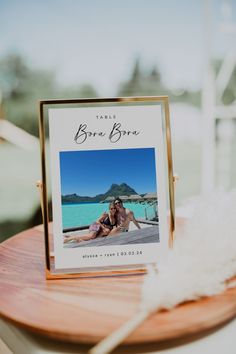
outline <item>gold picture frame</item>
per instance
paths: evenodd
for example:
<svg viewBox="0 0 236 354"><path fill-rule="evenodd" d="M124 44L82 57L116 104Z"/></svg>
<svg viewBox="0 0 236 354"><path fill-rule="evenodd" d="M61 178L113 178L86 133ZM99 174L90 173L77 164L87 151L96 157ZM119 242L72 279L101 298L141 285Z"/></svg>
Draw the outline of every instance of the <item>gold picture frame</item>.
<svg viewBox="0 0 236 354"><path fill-rule="evenodd" d="M146 271L146 262L131 263L115 265L88 267L81 268L81 266L74 267L59 268L55 267L55 242L53 233L51 229L52 225L49 220L48 170L47 172L49 159L46 144L46 138L49 121L49 112L53 112L59 116L62 112L64 117L74 109L80 113L80 108L84 108L83 112L93 109L114 109L119 112L120 107L126 107L124 111L130 112L132 117L132 110L138 113L142 106L143 113L149 106L151 111L156 109L160 112L161 122L159 122L162 131L159 136L163 138L163 153L165 166L161 166L166 175L166 193L166 200L169 206L165 211L169 210L168 223L168 248L173 246L175 223L175 206L174 183L172 154L169 103L168 96L153 96L149 97L143 96L141 97L98 98L86 99L41 100L39 102L39 124L42 180L38 185L40 188L42 214L44 227L46 268L46 278L49 279L96 276L121 275L141 273ZM63 125L60 129L60 124L57 124L56 133L59 134L61 129L62 136L64 132ZM53 128L49 133L49 142L53 140ZM54 159L54 154L51 150L51 163ZM150 126L151 131L156 127ZM79 123L82 118L78 118ZM53 205L57 208L60 206ZM164 185L160 187L164 189ZM61 139L57 138L58 142ZM146 133L146 140L148 138Z"/></svg>

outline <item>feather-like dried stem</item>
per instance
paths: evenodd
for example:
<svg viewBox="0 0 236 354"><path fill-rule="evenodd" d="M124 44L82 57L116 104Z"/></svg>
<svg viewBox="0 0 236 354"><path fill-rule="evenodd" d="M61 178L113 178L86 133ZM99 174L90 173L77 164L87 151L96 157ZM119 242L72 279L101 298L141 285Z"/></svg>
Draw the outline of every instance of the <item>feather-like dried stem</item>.
<svg viewBox="0 0 236 354"><path fill-rule="evenodd" d="M88 354L108 354L114 349L128 337L128 335L132 333L150 314L150 311L146 310L141 310L136 314L131 318L131 319L118 329L115 331L110 335L100 342L89 351Z"/></svg>

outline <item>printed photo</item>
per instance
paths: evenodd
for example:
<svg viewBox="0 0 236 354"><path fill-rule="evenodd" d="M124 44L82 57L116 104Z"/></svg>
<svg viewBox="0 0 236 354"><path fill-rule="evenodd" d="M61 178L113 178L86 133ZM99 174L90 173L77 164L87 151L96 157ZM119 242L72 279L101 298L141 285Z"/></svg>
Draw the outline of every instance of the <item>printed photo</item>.
<svg viewBox="0 0 236 354"><path fill-rule="evenodd" d="M42 192L43 210L45 238L47 277L69 277L73 274L87 273L91 276L100 272L128 272L132 269L138 272L148 264L154 263L166 253L173 239L174 219L173 177L168 102L168 97L139 97L56 100L40 101L40 130L42 165ZM52 201L52 224L48 226L49 214L48 209L49 195ZM49 135L49 145L45 145L47 128Z"/></svg>
<svg viewBox="0 0 236 354"><path fill-rule="evenodd" d="M132 148L129 149L91 150L73 151L60 151L60 158L61 208L63 234L63 245L64 249L83 247L89 247L159 243L158 187L156 168L158 152L153 148Z"/></svg>

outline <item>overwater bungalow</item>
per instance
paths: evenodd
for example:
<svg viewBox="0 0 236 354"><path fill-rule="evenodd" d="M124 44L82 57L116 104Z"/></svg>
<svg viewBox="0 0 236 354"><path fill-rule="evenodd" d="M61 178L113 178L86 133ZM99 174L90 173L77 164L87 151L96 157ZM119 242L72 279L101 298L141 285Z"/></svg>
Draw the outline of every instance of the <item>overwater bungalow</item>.
<svg viewBox="0 0 236 354"><path fill-rule="evenodd" d="M123 203L128 202L139 202L143 201L143 199L140 195L136 194L132 195L129 196L127 195L122 195L118 197L122 200ZM101 203L107 203L111 202L115 200L115 197L113 196L108 196L108 197L100 202Z"/></svg>
<svg viewBox="0 0 236 354"><path fill-rule="evenodd" d="M119 195L119 199L121 199L123 203L127 201L129 198L129 196L125 195L121 195L120 197Z"/></svg>
<svg viewBox="0 0 236 354"><path fill-rule="evenodd" d="M156 192L154 193L148 193L143 196L143 199L146 201L153 201L157 200L157 194Z"/></svg>
<svg viewBox="0 0 236 354"><path fill-rule="evenodd" d="M157 205L158 202L157 193L148 193L143 196L143 200L145 203L145 204L147 203L151 205Z"/></svg>
<svg viewBox="0 0 236 354"><path fill-rule="evenodd" d="M128 197L128 201L131 202L141 202L143 199L140 195L136 194L135 195L131 195Z"/></svg>

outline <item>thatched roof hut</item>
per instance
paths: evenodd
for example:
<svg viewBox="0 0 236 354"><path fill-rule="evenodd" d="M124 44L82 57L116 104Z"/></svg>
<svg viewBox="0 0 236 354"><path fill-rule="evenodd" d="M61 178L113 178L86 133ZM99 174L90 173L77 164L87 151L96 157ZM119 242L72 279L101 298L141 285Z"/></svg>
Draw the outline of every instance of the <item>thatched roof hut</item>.
<svg viewBox="0 0 236 354"><path fill-rule="evenodd" d="M139 195L137 194L134 195L130 195L128 198L128 200L132 202L133 201L140 201L144 199Z"/></svg>
<svg viewBox="0 0 236 354"><path fill-rule="evenodd" d="M143 196L143 199L146 200L157 200L157 193L156 192L154 193L148 193Z"/></svg>
<svg viewBox="0 0 236 354"><path fill-rule="evenodd" d="M121 195L123 196L119 196L119 199L123 200L121 201L123 202L128 200L129 198L129 196L125 195Z"/></svg>

